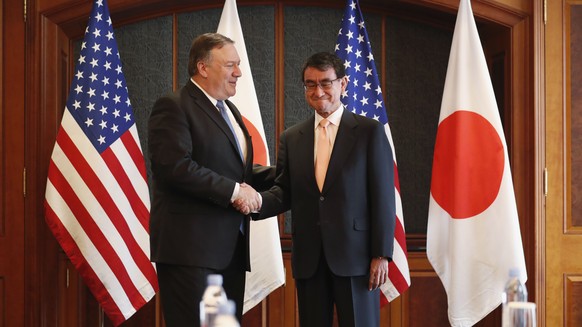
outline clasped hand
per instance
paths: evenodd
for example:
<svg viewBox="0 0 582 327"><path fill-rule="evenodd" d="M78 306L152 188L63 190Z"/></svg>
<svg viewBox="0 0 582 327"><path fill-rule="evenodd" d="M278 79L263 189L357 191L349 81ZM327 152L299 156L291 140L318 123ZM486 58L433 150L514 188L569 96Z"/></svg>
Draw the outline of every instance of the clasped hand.
<svg viewBox="0 0 582 327"><path fill-rule="evenodd" d="M250 214L252 212L258 212L261 207L261 197L255 189L246 183L241 183L238 195L234 200L232 204L235 209L246 215Z"/></svg>

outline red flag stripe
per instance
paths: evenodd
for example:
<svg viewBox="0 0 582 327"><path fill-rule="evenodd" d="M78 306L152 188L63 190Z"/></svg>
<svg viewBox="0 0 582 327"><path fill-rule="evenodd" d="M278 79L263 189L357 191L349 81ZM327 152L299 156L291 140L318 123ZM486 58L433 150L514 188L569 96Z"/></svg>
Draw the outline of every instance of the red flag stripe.
<svg viewBox="0 0 582 327"><path fill-rule="evenodd" d="M404 253L407 254L406 247L406 240L404 228L401 223L400 219L396 219L395 228L395 239L400 247L402 248Z"/></svg>
<svg viewBox="0 0 582 327"><path fill-rule="evenodd" d="M400 194L400 184L398 170L396 162L394 160L394 168L393 166L394 172L394 185L397 193Z"/></svg>
<svg viewBox="0 0 582 327"><path fill-rule="evenodd" d="M397 296L389 296L393 292L399 295L408 289L410 285L410 279L408 262L407 258L408 252L407 253L406 237L403 218L402 204L400 195L401 189L394 145L389 124L385 124L385 130L393 152L394 186L395 187L396 217L394 239L394 256L389 265L389 274L388 285L381 287L382 292L381 301L381 306L389 303L391 299ZM397 254L400 250L401 254Z"/></svg>
<svg viewBox="0 0 582 327"><path fill-rule="evenodd" d="M147 219L149 210L145 206L138 195L129 178L124 172L124 167L115 155L110 147L101 154L101 155L106 164L112 172L116 172L113 175L117 182L120 186L128 201L128 204L132 207L133 211L141 224L144 230L149 231L148 223L150 222Z"/></svg>
<svg viewBox="0 0 582 327"><path fill-rule="evenodd" d="M137 136L137 129L134 124L134 126L128 130L131 133L124 133L120 138L126 150L132 159L133 162L138 169L145 183L147 183L147 173L145 167L145 162L141 148L138 142L136 142Z"/></svg>
<svg viewBox="0 0 582 327"><path fill-rule="evenodd" d="M148 193L147 176L132 109L106 1L94 0L83 42L76 65L60 128L50 162L45 199L47 223L101 306L115 326L119 326L155 295L158 288L154 265L149 260L149 236L147 222L149 216L150 198ZM95 51L100 47L106 48L110 51ZM104 158L99 154L107 150ZM101 83L95 82L98 75Z"/></svg>
<svg viewBox="0 0 582 327"><path fill-rule="evenodd" d="M45 206L46 220L50 228L54 233L65 252L71 260L76 259L74 263L76 268L84 279L90 281L87 285L95 297L103 307L105 311L109 312L108 316L116 325L121 323L126 319L115 301L105 287L98 276L89 263L85 260L81 251L72 237L62 223L60 219L47 202L45 202Z"/></svg>
<svg viewBox="0 0 582 327"><path fill-rule="evenodd" d="M106 191L109 199L115 201L115 208L120 210L124 215L123 219L117 219L124 223L132 227L133 237L141 241L140 246L144 253L149 253L149 235L146 229L144 229L139 217L135 216L128 199L117 182L114 174L122 174L127 175L127 172L136 172L128 176L129 180L136 179L129 177L139 175L138 169L132 169L133 165L129 164L125 165L123 169L115 171L109 168L103 158L94 148L87 138L79 137L83 132L76 123L68 111L63 115L62 129L69 135L76 136L68 139L74 143L73 149L80 155L85 165L89 164L91 168L86 171L93 177L92 180L96 180L101 190L105 189L103 185L107 185ZM116 142L109 147L118 149L114 152L120 155L127 152L120 149L122 148L116 145L121 142ZM149 208L149 195L140 195L141 201L145 202L144 206ZM139 188L145 188L147 193L147 183L135 185ZM91 188L89 192L99 195L104 194L95 192L95 190ZM107 215L115 221L119 216ZM85 174L85 170L76 170L81 175Z"/></svg>
<svg viewBox="0 0 582 327"><path fill-rule="evenodd" d="M68 125L63 124L63 128L57 138L57 144L61 147L76 171L84 174L80 175L89 191L94 195L95 201L99 203L101 207L121 237L124 244L117 244L127 249L142 273L152 285L156 279L155 270L146 253L149 253L149 249L143 249L137 242L128 225L127 217L131 216L127 211L124 216L119 210L118 204L112 198L111 193L111 186L109 189L104 186L101 179L96 175L94 170L66 132ZM123 198L120 193L117 200L122 202ZM129 207L128 203L124 201L121 206ZM94 147L87 147L88 151L92 151ZM118 172L123 174L123 171Z"/></svg>
<svg viewBox="0 0 582 327"><path fill-rule="evenodd" d="M382 307L390 303L390 302L387 298L385 294L382 292L381 291L380 298L380 307Z"/></svg>
<svg viewBox="0 0 582 327"><path fill-rule="evenodd" d="M53 161L51 161L51 174L49 174L49 181L63 200L70 210L72 219L65 221L61 221L67 231L74 230L73 239L82 238L89 242L97 251L102 259L114 274L119 284L128 296L135 294L139 294L124 265L112 245L103 233L102 227L98 226L79 198ZM87 247L80 249L82 258L75 258L70 256L72 262L76 266L89 261L83 252L90 250L88 242L84 242ZM139 307L144 304L144 299L140 295L138 300L134 297L128 297L133 307ZM73 244L60 244L65 250ZM94 255L91 255L92 262L96 259ZM99 269L105 269L104 266Z"/></svg>
<svg viewBox="0 0 582 327"><path fill-rule="evenodd" d="M405 278L401 272L401 269L398 268L393 260L389 265L389 280L393 285L396 290L397 290L398 294L401 294L409 288L409 282ZM382 305L389 302L384 293L381 299ZM382 298L384 301L386 302L382 302Z"/></svg>
<svg viewBox="0 0 582 327"><path fill-rule="evenodd" d="M405 230L404 228L402 216L402 207L400 195L400 183L396 161L394 159L394 181L396 201L396 216L394 238L395 242L394 247L393 261L389 263L389 276L387 283L381 287L381 294L380 303L381 307L387 304L393 299L404 292L409 288L410 284L409 269L407 259L407 251ZM391 143L391 138L388 134L388 137Z"/></svg>
<svg viewBox="0 0 582 327"><path fill-rule="evenodd" d="M138 141L133 136L137 137L137 134L134 135L136 128L134 124L129 130L120 137L118 142L115 142L109 147L118 159L118 161L122 163L124 170L128 176L129 180L132 184L139 197L149 211L149 202L150 197L147 182L147 175L144 180L145 168L145 161L136 157L136 152L141 151Z"/></svg>
<svg viewBox="0 0 582 327"><path fill-rule="evenodd" d="M390 262L389 273L390 279L397 289L401 290L402 287L408 287L409 283L409 279L408 274L404 275L401 271L408 272L408 270L403 270L400 266L400 261L407 257L406 248L407 247L395 246L393 256L393 261ZM391 276L400 277L394 281ZM393 267L399 269L392 269ZM396 275L391 275L393 273ZM405 267L408 268L408 266ZM404 283L401 282L404 281Z"/></svg>

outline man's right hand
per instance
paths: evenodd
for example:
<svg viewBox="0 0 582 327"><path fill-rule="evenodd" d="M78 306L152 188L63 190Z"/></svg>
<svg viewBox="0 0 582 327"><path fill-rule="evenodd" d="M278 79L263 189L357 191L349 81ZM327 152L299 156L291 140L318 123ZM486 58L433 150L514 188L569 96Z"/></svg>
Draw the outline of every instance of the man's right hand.
<svg viewBox="0 0 582 327"><path fill-rule="evenodd" d="M246 215L250 214L252 212L259 212L261 205L261 198L254 188L249 185L245 183L241 183L238 195L233 201L233 205L237 210Z"/></svg>

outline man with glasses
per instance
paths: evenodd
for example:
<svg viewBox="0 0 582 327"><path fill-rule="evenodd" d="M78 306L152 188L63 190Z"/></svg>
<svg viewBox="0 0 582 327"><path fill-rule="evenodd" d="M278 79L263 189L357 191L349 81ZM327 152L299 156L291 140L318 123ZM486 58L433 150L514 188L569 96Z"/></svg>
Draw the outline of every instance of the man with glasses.
<svg viewBox="0 0 582 327"><path fill-rule="evenodd" d="M343 106L340 99L349 81L341 59L333 53L314 53L303 66L303 83L307 102L315 111L314 116L288 129L281 135L277 163L277 176L274 187L262 194L262 207L256 219L266 218L292 209L292 267L297 289L300 325L304 327L322 327L332 326L335 303L339 326L379 326L379 286L386 282L388 277L388 263L392 256L395 219L395 202L392 152L383 127L379 122L353 113ZM249 211L241 200L236 205L243 211Z"/></svg>

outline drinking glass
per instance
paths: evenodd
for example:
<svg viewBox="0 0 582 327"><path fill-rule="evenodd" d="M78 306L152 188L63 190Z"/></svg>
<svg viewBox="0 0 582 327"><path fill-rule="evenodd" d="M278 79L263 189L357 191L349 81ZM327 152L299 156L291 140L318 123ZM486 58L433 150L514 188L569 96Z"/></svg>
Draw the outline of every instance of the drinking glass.
<svg viewBox="0 0 582 327"><path fill-rule="evenodd" d="M510 302L507 304L508 308L508 318L509 326L514 327L536 327L536 304L532 302Z"/></svg>

